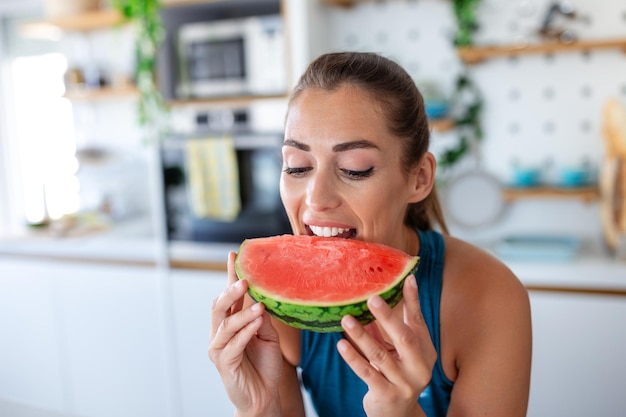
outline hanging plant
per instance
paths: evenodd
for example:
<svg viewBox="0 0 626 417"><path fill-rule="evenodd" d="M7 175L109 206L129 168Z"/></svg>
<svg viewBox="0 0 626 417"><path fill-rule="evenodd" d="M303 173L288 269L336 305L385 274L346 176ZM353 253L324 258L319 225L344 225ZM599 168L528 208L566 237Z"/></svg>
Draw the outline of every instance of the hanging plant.
<svg viewBox="0 0 626 417"><path fill-rule="evenodd" d="M136 25L137 30L136 34L135 53L136 59L135 78L137 87L139 91L138 116L140 124L157 133L162 131L167 109L164 101L156 84L155 72L156 68L156 59L158 50L165 37L165 29L160 15L161 5L161 0L113 0L113 5L127 20Z"/></svg>
<svg viewBox="0 0 626 417"><path fill-rule="evenodd" d="M473 45L473 33L477 30L478 26L476 22L476 11L481 0L454 0L453 2L454 12L457 23L457 31L454 43L457 47Z"/></svg>
<svg viewBox="0 0 626 417"><path fill-rule="evenodd" d="M476 144L482 140L483 136L482 124L483 98L477 86L469 76L467 71L458 77L455 84L454 96L451 100L456 108L455 124L459 137L459 144L455 147L447 150L439 157L439 165L443 168L449 168L463 158L468 152L475 150Z"/></svg>
<svg viewBox="0 0 626 417"><path fill-rule="evenodd" d="M457 146L444 152L439 159L439 163L442 168L449 168L463 158L467 153L475 150L477 144L483 137L482 123L483 97L466 69L456 80L452 103L455 108L455 125L459 134L459 142ZM476 11L480 0L454 0L453 4L457 27L456 35L453 42L455 47L464 47L473 45L473 36L478 27L476 20Z"/></svg>

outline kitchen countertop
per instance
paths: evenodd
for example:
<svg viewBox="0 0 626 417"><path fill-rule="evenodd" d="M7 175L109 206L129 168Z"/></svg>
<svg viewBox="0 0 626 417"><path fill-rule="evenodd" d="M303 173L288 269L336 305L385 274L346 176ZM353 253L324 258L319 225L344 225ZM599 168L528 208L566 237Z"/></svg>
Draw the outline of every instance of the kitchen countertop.
<svg viewBox="0 0 626 417"><path fill-rule="evenodd" d="M165 245L162 239L158 239L147 221L132 221L118 224L114 227L80 236L68 237L59 237L42 230L34 230L19 236L0 239L0 256L40 258L72 262L92 262L154 266L165 266L169 263L170 267L197 269L226 270L226 261L229 251L238 249L238 245L232 244L174 242Z"/></svg>
<svg viewBox="0 0 626 417"><path fill-rule="evenodd" d="M599 294L607 294L626 295L626 261L612 259L607 256L584 254L572 261L560 263L540 262L505 261L511 270L517 275L527 288L534 290L556 290L567 288L572 292L595 292Z"/></svg>
<svg viewBox="0 0 626 417"><path fill-rule="evenodd" d="M202 243L180 242L173 242L168 245L169 262L171 267L189 269L200 269L219 270L226 271L226 264L229 251L236 251L240 245L235 244L221 243Z"/></svg>
<svg viewBox="0 0 626 417"><path fill-rule="evenodd" d="M0 255L11 256L33 257L74 261L156 265L159 255L159 247L148 223L140 221L119 224L114 227L73 237L60 237L52 235L45 230L32 230L22 235L0 239Z"/></svg>
<svg viewBox="0 0 626 417"><path fill-rule="evenodd" d="M151 231L149 225L140 222L122 225L110 230L81 237L57 238L38 233L0 240L0 256L11 257L33 257L72 262L92 262L171 267L176 268L225 271L227 255L229 251L238 249L238 245L232 244L173 242L164 246ZM576 257L568 261L515 261L503 260L530 290L586 292L605 294L626 295L626 260L619 260L610 257L599 248L589 245L581 250Z"/></svg>
<svg viewBox="0 0 626 417"><path fill-rule="evenodd" d="M626 259L620 259L609 255L598 241L583 240L581 247L568 258L560 259L552 259L548 255L542 257L539 252L536 260L530 257L527 261L498 255L495 243L484 245L484 248L502 261L514 272L527 288L535 290L561 290L565 288L572 292L594 292L600 294L607 294L626 295Z"/></svg>

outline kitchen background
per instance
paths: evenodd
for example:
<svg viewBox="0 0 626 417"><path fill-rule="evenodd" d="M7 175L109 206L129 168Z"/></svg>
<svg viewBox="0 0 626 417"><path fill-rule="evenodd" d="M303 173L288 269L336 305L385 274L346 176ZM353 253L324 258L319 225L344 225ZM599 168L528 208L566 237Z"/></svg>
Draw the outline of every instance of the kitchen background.
<svg viewBox="0 0 626 417"><path fill-rule="evenodd" d="M452 43L457 28L450 0L363 1L347 8L318 1L169 1L162 10L169 31L159 65L159 83L171 106L171 127L162 146L154 143L137 121L137 95L133 85L135 31L131 25L113 24L85 31L32 23L50 23L49 1L0 1L0 63L2 72L0 120L0 332L0 416L232 416L231 407L206 356L210 302L224 287L223 260L238 238L212 239L217 234L188 232L211 227L191 214L188 182L179 177L186 161L181 146L196 135L233 134L241 164L266 180L251 182L247 209L274 207L270 201L258 203L254 190L266 190L274 175L269 150L281 131L286 101L283 93L215 100L176 97L176 58L173 43L180 20L204 14L206 19L257 7L281 10L286 44L284 84L287 89L312 58L325 51L348 50L375 51L395 59L406 68L422 88L430 105L450 104L449 112L433 122L432 151L440 158L458 145L463 130L450 128L448 118L456 116L455 83L463 73L473 80L483 97L483 139L466 158L440 174L440 186L452 233L481 245L503 259L529 288L533 307L535 350L529 416L564 415L621 415L626 403L620 392L626 336L620 330L626 317L626 262L620 248L614 254L606 248L596 184L606 156L603 133L605 105L612 98L626 106L626 4L616 0L554 2L547 0L481 0L475 45L531 45L544 43L538 32L553 4L561 7L550 22L553 29L588 43L610 41L610 47L496 56L471 65L460 58Z"/></svg>

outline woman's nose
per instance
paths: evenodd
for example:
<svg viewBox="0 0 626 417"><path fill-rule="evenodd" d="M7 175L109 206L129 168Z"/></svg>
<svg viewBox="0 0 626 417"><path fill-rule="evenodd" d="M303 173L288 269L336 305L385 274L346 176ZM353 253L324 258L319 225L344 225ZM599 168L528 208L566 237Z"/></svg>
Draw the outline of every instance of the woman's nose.
<svg viewBox="0 0 626 417"><path fill-rule="evenodd" d="M322 211L337 208L340 204L341 200L336 187L330 174L318 171L313 175L311 176L307 185L306 200L306 204L312 209L316 211Z"/></svg>

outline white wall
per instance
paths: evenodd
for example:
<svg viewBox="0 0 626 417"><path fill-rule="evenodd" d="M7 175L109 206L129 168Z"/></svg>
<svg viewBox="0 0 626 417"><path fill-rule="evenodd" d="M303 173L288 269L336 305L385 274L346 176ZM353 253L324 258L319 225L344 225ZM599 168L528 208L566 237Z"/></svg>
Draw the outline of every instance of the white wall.
<svg viewBox="0 0 626 417"><path fill-rule="evenodd" d="M28 10L41 10L43 2L42 0L2 0L0 3L0 14L8 14L19 11Z"/></svg>
<svg viewBox="0 0 626 417"><path fill-rule="evenodd" d="M10 217L9 210L9 185L6 179L10 177L9 171L8 144L5 138L7 137L6 126L2 121L7 120L7 114L0 100L0 236L6 235ZM0 64L0 97L4 95L5 88L4 87L2 66ZM3 44L3 35L0 30L0 63L4 55Z"/></svg>
<svg viewBox="0 0 626 417"><path fill-rule="evenodd" d="M7 104L5 98L10 91L11 85L8 75L7 60L8 55L3 19L18 13L35 13L41 10L42 0L1 0L0 5L0 236L14 233L21 218L16 214L20 212L19 194L15 183L11 183L9 179L16 177L17 167L15 163L15 144L9 143L8 138L11 134L11 108Z"/></svg>

